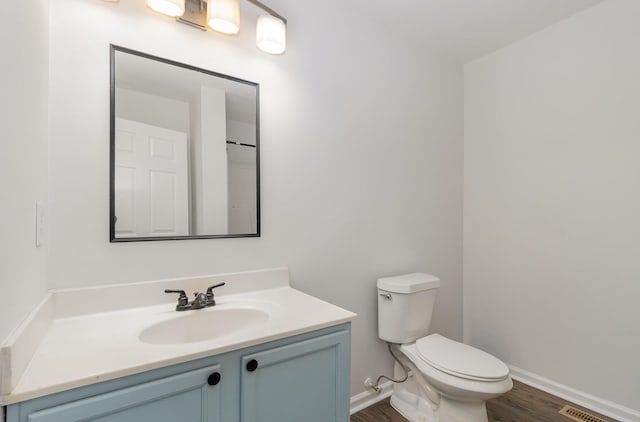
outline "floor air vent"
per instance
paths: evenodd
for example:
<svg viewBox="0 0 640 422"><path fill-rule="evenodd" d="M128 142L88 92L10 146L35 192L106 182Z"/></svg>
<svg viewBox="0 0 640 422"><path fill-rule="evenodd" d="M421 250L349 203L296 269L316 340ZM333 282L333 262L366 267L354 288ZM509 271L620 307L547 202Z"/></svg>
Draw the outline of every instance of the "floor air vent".
<svg viewBox="0 0 640 422"><path fill-rule="evenodd" d="M571 406L567 405L562 408L559 412L560 414L565 416L570 419L579 422L608 422L601 418L581 410Z"/></svg>

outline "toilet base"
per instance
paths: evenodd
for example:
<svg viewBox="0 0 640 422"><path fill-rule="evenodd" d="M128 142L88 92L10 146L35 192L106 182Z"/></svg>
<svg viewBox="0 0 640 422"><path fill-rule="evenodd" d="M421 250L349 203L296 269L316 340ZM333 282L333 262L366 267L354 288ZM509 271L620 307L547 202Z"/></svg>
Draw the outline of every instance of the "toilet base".
<svg viewBox="0 0 640 422"><path fill-rule="evenodd" d="M390 402L392 407L406 419L411 422L488 422L485 402L463 402L451 400L445 397L441 398L440 405L434 409L426 400L411 393L405 391L403 395L393 393Z"/></svg>
<svg viewBox="0 0 640 422"><path fill-rule="evenodd" d="M394 392L391 397L390 402L391 406L406 419L411 422L437 422L438 418L437 414L432 407L436 407L423 398L407 391L398 389L398 392L394 387Z"/></svg>
<svg viewBox="0 0 640 422"><path fill-rule="evenodd" d="M488 418L486 410L486 404L484 401L478 402L464 402L451 400L443 396L440 403L440 415L439 422L488 422Z"/></svg>
<svg viewBox="0 0 640 422"><path fill-rule="evenodd" d="M486 407L486 402L481 400L475 401L465 401L455 400L440 393L438 396L438 404L434 403L427 399L420 393L420 389L414 380L412 375L408 380L403 383L394 385L390 402L392 407L397 411L405 418L411 422L488 422Z"/></svg>

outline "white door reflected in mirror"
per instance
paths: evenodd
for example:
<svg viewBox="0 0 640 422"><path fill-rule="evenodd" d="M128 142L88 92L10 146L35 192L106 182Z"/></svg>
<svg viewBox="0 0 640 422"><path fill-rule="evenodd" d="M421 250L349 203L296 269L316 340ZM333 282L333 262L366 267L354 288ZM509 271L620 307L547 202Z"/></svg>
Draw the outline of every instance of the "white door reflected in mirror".
<svg viewBox="0 0 640 422"><path fill-rule="evenodd" d="M187 134L124 119L117 118L116 123L116 152L115 163L116 175L115 182L116 214L115 229L117 237L184 236L189 235L187 153Z"/></svg>

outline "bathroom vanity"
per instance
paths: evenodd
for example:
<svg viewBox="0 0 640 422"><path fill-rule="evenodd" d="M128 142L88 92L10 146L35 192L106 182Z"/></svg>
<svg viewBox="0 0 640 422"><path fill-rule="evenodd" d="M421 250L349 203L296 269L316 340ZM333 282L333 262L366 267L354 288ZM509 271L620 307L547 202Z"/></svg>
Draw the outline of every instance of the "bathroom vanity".
<svg viewBox="0 0 640 422"><path fill-rule="evenodd" d="M217 422L293 422L303 420L313 422L349 422L350 322L356 315L289 287L287 269L272 270L193 279L171 280L133 285L55 292L3 348L3 387L14 386L0 398L7 411L7 422L63 422L86 421L138 422L144 421ZM176 313L175 303L151 292L169 287L189 290L198 284L200 291L221 280L227 283L218 293L215 308ZM76 302L79 297L91 301L92 297L122 297L123 290L149 292L148 302L162 298L165 303L138 307L99 305L98 312L65 308L71 302L87 308L86 301ZM29 343L36 343L31 358L16 379L6 379L19 370L21 357L10 354L27 351ZM33 342L33 336L46 325L39 342ZM232 328L215 328L217 319ZM47 314L52 317L47 325Z"/></svg>

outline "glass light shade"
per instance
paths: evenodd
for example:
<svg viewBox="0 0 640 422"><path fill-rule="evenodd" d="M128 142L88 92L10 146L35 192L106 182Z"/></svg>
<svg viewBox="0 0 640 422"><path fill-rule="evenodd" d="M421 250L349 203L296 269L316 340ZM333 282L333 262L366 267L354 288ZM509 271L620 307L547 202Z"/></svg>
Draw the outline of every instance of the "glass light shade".
<svg viewBox="0 0 640 422"><path fill-rule="evenodd" d="M258 19L257 23L256 38L256 45L261 50L271 54L282 54L286 49L286 24L280 19L270 15L261 15Z"/></svg>
<svg viewBox="0 0 640 422"><path fill-rule="evenodd" d="M212 29L219 32L227 34L235 34L239 32L240 28L240 0L207 0L207 25Z"/></svg>
<svg viewBox="0 0 640 422"><path fill-rule="evenodd" d="M185 11L185 0L146 0L146 5L153 10L157 12L171 17L175 17L182 16Z"/></svg>

